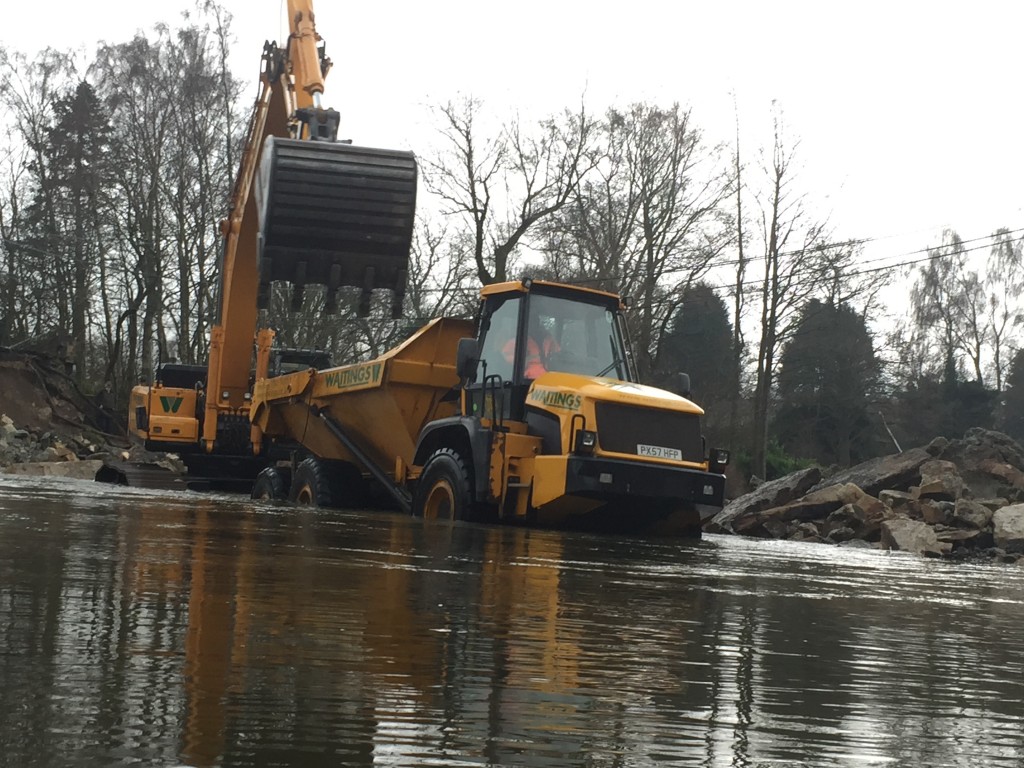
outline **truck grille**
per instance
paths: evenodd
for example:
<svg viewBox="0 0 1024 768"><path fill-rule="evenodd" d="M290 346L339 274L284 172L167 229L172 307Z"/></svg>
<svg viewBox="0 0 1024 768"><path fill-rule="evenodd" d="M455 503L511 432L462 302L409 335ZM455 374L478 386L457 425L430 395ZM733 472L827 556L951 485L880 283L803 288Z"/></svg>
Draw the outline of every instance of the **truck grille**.
<svg viewBox="0 0 1024 768"><path fill-rule="evenodd" d="M680 450L683 461L701 463L705 457L699 415L617 404L597 402L596 413L599 446L604 451L637 455L639 444Z"/></svg>

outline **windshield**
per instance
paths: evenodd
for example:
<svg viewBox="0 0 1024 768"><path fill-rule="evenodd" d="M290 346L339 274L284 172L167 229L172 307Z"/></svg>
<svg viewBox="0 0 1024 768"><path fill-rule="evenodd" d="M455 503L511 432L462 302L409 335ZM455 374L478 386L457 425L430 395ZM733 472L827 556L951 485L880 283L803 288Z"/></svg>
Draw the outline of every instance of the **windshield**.
<svg viewBox="0 0 1024 768"><path fill-rule="evenodd" d="M556 371L592 376L604 376L629 381L629 373L624 346L614 312L603 305L534 293L529 298L528 341L520 347L525 357L523 369L526 377L532 379L545 372Z"/></svg>

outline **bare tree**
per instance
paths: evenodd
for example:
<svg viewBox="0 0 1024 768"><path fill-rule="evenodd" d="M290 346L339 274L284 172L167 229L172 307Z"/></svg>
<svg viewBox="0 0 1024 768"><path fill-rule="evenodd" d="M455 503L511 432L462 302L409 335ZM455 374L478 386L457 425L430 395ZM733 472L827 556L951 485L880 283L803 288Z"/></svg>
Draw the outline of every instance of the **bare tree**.
<svg viewBox="0 0 1024 768"><path fill-rule="evenodd" d="M115 152L122 161L113 167L118 199L112 208L112 221L123 247L123 285L131 302L131 293L141 294L141 327L133 327L130 334L132 358L138 361L143 378L152 379L158 350L162 356L167 348L167 327L164 322L166 282L165 277L174 232L162 192L172 141L173 121L168 118L173 112L176 73L169 72L166 59L170 32L166 26L159 26L155 41L139 35L129 43L102 46L97 55L96 67L99 88L110 106L119 127L116 136Z"/></svg>
<svg viewBox="0 0 1024 768"><path fill-rule="evenodd" d="M28 197L31 181L29 167L29 150L19 139L13 126L3 126L5 141L3 150L0 154L0 250L2 257L0 264L0 346L7 346L26 337L28 333L28 313L25 307L25 294L33 277L26 273L26 267L31 261L22 257L29 246L28 239L29 235L22 202Z"/></svg>
<svg viewBox="0 0 1024 768"><path fill-rule="evenodd" d="M590 286L609 291L620 290L623 275L635 249L637 223L640 209L640 197L632 162L633 127L627 113L610 110L596 128L594 141L588 150L587 171L570 203L550 219L545 228L546 239L544 249L547 270L567 280L585 281Z"/></svg>
<svg viewBox="0 0 1024 768"><path fill-rule="evenodd" d="M722 172L717 150L706 154L699 132L692 124L690 111L681 111L676 104L670 111L642 110L633 117L638 133L631 160L638 183L639 208L638 223L639 247L634 266L623 277L623 292L638 297L635 335L640 370L649 372L656 367L658 342L678 303L680 291L706 275L722 252L730 234L723 228L722 205L729 191L727 178ZM666 291L665 277L676 285ZM698 170L703 163L704 173Z"/></svg>
<svg viewBox="0 0 1024 768"><path fill-rule="evenodd" d="M140 365L143 377L150 378L157 358L197 362L205 356L208 329L216 311L214 296L218 278L218 221L223 213L231 181L235 173L233 145L244 122L236 117L237 84L227 71L224 59L229 19L216 4L206 2L197 21L175 29L159 24L150 37L139 35L129 43L100 46L93 69L99 90L119 128L115 137L117 162L113 164L114 188L109 203L108 224L116 234L119 246L107 269L107 277L117 288L105 297L107 316L126 324L125 333L111 327L107 337L123 338L127 378L134 378L135 364ZM139 306L141 317L123 311L128 306Z"/></svg>
<svg viewBox="0 0 1024 768"><path fill-rule="evenodd" d="M192 26L181 29L168 43L167 64L170 69L181 73L182 79L168 117L174 126L168 158L169 172L163 175L162 191L167 201L174 232L173 247L176 265L176 307L171 319L177 339L177 357L184 362L193 362L204 357L209 327L216 309L212 304L219 246L217 223L228 195L234 172L231 134L224 134L234 124L237 141L242 120L236 117L234 108L238 95L238 83L226 72L223 47L218 42L227 32L227 20L216 14L217 6L207 3L218 25L218 38L214 39L208 27Z"/></svg>
<svg viewBox="0 0 1024 768"><path fill-rule="evenodd" d="M592 129L592 122L583 109L541 121L535 133L526 131L518 120L513 120L492 137L485 137L478 124L482 105L477 99L468 98L458 103L449 102L438 109L441 125L442 148L436 156L426 162L428 186L441 200L441 212L449 221L448 230L464 232L471 251L465 256L473 262L479 279L484 285L509 279L515 255L529 232L539 223L562 208L577 188L586 168L587 148Z"/></svg>
<svg viewBox="0 0 1024 768"><path fill-rule="evenodd" d="M915 321L922 335L933 342L933 348L939 350L934 365L957 371L965 358L975 382L984 383L986 372L991 372L996 391L1002 390L1007 362L1006 348L1012 345L1012 334L1021 324L1020 294L1024 287L1022 239L1015 239L1010 230L1002 229L992 235L987 267L984 274L977 269L977 259L971 255L980 246L967 244L954 230L944 231L941 245L928 249L928 262L917 270L917 278L911 295Z"/></svg>
<svg viewBox="0 0 1024 768"><path fill-rule="evenodd" d="M968 249L962 238L953 230L946 230L941 246L928 249L928 262L918 269L918 276L911 293L913 317L924 338L932 341L931 348L937 351L933 367L949 371L958 370L965 354L968 359L977 382L983 382L982 357L989 333L987 318L987 297L977 271L971 268Z"/></svg>
<svg viewBox="0 0 1024 768"><path fill-rule="evenodd" d="M779 351L791 333L799 309L826 286L835 272L834 266L848 250L844 245L834 246L827 242L825 224L811 218L805 206L804 196L796 191L795 147L786 146L781 119L776 116L773 146L763 162L764 186L756 196L763 249L763 273L754 287L754 303L759 308L760 336L758 340L755 373L752 471L762 477L766 474L768 429Z"/></svg>
<svg viewBox="0 0 1024 768"><path fill-rule="evenodd" d="M9 259L8 279L11 292L8 305L24 315L20 321L11 316L8 323L22 326L21 335L33 335L56 328L66 332L70 329L71 304L66 280L66 265L54 258L53 249L61 247L64 223L58 211L58 182L52 175L56 168L47 156L53 123L53 103L68 91L74 81L75 69L69 55L46 48L32 60L20 53L0 50L0 99L12 122L8 128L12 157L17 157L26 164L20 169L13 169L5 220L5 245Z"/></svg>
<svg viewBox="0 0 1024 768"><path fill-rule="evenodd" d="M688 112L675 105L668 110L641 104L624 111L610 110L600 126L588 156L588 172L570 204L548 223L546 249L548 269L606 290L616 290L632 298L631 326L641 374L647 376L657 367L658 344L685 288L702 278L713 267L731 236L722 208L730 189L729 176L723 171L719 147L706 147Z"/></svg>
<svg viewBox="0 0 1024 768"><path fill-rule="evenodd" d="M467 262L458 256L466 250L465 244L456 243L446 229L436 227L426 220L419 220L414 235L410 260L408 286L406 294L406 313L414 322L421 323L431 318L443 316L470 316L476 303L477 291L472 287L476 273ZM461 233L455 237L465 237L465 233Z"/></svg>
<svg viewBox="0 0 1024 768"><path fill-rule="evenodd" d="M989 328L996 390L1002 392L1006 378L1006 370L1011 361L1011 354L1006 353L1010 334L1024 322L1020 301L1021 295L1024 290L1024 236L1014 238L1008 229L1002 228L995 233L986 273L986 281L988 285L987 320Z"/></svg>
<svg viewBox="0 0 1024 768"><path fill-rule="evenodd" d="M746 251L747 238L743 205L744 179L741 152L739 117L734 97L734 109L736 117L736 127L735 150L733 158L734 185L736 204L736 244L737 258L734 271L732 328L733 332L733 363L738 376L743 369L745 342L742 328L745 315L745 297L744 284L748 262ZM737 438L739 426L739 408L742 389L738 387L730 403L729 426L729 445L733 444Z"/></svg>

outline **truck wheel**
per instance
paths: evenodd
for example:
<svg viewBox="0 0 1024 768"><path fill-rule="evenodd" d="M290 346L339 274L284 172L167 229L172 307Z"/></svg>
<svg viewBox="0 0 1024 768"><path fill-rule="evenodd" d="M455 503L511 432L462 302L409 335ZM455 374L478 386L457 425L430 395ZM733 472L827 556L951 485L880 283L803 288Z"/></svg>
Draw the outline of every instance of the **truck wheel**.
<svg viewBox="0 0 1024 768"><path fill-rule="evenodd" d="M429 458L417 485L413 506L413 514L429 519L470 520L472 507L469 474L465 464L459 454L448 448L437 449Z"/></svg>
<svg viewBox="0 0 1024 768"><path fill-rule="evenodd" d="M323 464L314 457L307 457L296 467L289 496L291 501L300 505L326 507L332 506L332 498L330 490L330 484Z"/></svg>
<svg viewBox="0 0 1024 768"><path fill-rule="evenodd" d="M288 497L286 483L283 473L275 467L267 467L260 471L255 479L251 495L251 499L266 500L284 500Z"/></svg>

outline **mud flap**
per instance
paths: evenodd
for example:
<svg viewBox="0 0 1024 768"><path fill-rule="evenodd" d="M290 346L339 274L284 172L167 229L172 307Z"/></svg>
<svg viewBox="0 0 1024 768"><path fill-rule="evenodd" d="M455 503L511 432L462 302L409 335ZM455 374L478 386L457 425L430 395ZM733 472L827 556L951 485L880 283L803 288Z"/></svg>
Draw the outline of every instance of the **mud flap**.
<svg viewBox="0 0 1024 768"><path fill-rule="evenodd" d="M368 313L370 292L378 288L393 292L392 311L400 313L405 287L415 211L417 166L412 152L363 147L337 142L269 138L265 143L254 191L259 215L258 255L261 309L265 307L272 281L291 282L300 301L305 285L326 285L328 310L335 308L337 290L344 285L360 288L359 314Z"/></svg>

